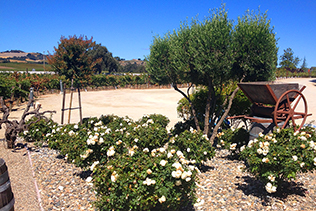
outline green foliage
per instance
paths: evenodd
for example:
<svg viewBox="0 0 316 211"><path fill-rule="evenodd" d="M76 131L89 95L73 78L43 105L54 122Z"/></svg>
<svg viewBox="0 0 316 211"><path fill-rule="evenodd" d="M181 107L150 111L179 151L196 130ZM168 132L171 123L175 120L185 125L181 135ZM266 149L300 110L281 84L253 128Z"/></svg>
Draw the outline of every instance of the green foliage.
<svg viewBox="0 0 316 211"><path fill-rule="evenodd" d="M175 83L179 83L179 79L177 76L179 75L174 74L174 66L171 66L171 61L169 57L171 56L170 50L171 51L170 40L167 35L163 38L159 37L155 37L153 43L150 48L150 54L148 58L146 58L147 62L146 63L146 69L150 75L150 77L153 81L158 83L161 84L170 84L171 82Z"/></svg>
<svg viewBox="0 0 316 211"><path fill-rule="evenodd" d="M205 161L214 157L215 153L215 149L213 148L206 135L203 135L203 133L192 128L189 129L191 130L187 130L171 138L169 142L169 146L172 148L174 147L177 151L181 151L186 159L190 160L193 163L199 163L199 164L203 161Z"/></svg>
<svg viewBox="0 0 316 211"><path fill-rule="evenodd" d="M249 143L240 149L241 153L240 154L243 159L245 159L248 165L246 170L250 172L258 178L266 183L265 189L270 193L276 192L278 187L282 187L282 183L296 178L297 173L301 172L303 173L315 170L316 168L316 146L315 142L316 140L315 129L310 127L306 127L295 133L293 128L284 129L282 130L278 129L274 132L266 135L260 133L258 138L250 141Z"/></svg>
<svg viewBox="0 0 316 211"><path fill-rule="evenodd" d="M234 39L233 43L235 50L235 62L232 71L239 76L240 79L244 75L246 76L244 81L269 81L274 80L277 63L277 54L278 50L277 46L277 40L273 31L275 29L270 25L270 21L267 17L267 13L261 14L260 9L256 15L254 12L247 11L244 16L238 18L238 22L235 27L233 34Z"/></svg>
<svg viewBox="0 0 316 211"><path fill-rule="evenodd" d="M41 136L51 147L60 150L61 154L65 156L66 160L93 172L92 176L86 180L92 183L97 194L97 200L94 204L100 210L172 210L176 210L196 200L195 191L198 169L193 165L214 157L214 150L203 134L194 130L188 131L174 137L169 137L166 127L169 121L165 116L153 114L142 118L135 122L128 117L104 116L84 119L82 124L73 124L61 126L52 125L51 132ZM37 135L33 130L29 134Z"/></svg>
<svg viewBox="0 0 316 211"><path fill-rule="evenodd" d="M131 62L127 62L127 64L125 64L125 65L121 67L121 71L123 72L130 73L145 73L146 71L146 69L144 65L138 64Z"/></svg>
<svg viewBox="0 0 316 211"><path fill-rule="evenodd" d="M302 70L305 72L307 72L308 71L307 64L305 56L302 62L301 69Z"/></svg>
<svg viewBox="0 0 316 211"><path fill-rule="evenodd" d="M92 38L87 40L87 37L79 36L74 35L69 37L68 39L62 36L58 45L58 48L54 47L55 53L47 58L49 63L59 75L64 75L67 80L74 80L75 85L85 84L92 74L92 70L95 65L102 60L93 61L92 56L88 52L95 46L95 42L92 42Z"/></svg>
<svg viewBox="0 0 316 211"><path fill-rule="evenodd" d="M232 158L239 158L240 148L243 146L247 145L249 141L249 132L243 128L239 128L235 129L226 129L221 132L217 134L217 147L220 148L224 148L230 150Z"/></svg>
<svg viewBox="0 0 316 211"><path fill-rule="evenodd" d="M228 19L228 14L224 4L221 8L212 10L210 16L203 21L199 21L194 18L190 24L186 22L181 23L180 28L168 33L163 37L155 37L153 43L150 47L150 54L147 58L147 69L152 79L159 83L171 83L176 90L181 92L176 85L179 81L193 84L197 86L201 85L206 86L208 91L206 96L203 111L194 111L197 104L190 108L194 114L193 117L197 128L200 129L198 121L204 120L204 133L209 135L209 130L213 128L216 119L223 110L228 109L228 99L224 106L219 107L223 101L222 96L229 97L234 93L233 90L225 93L224 88L232 83L240 81L244 76L246 80L269 80L274 79L277 59L277 51L275 35L266 14L260 14L248 13L238 20L237 26L233 29L233 21ZM191 99L187 94L185 99ZM181 94L185 95L184 91Z"/></svg>
<svg viewBox="0 0 316 211"><path fill-rule="evenodd" d="M15 98L22 97L27 99L29 94L30 88L33 87L34 91L41 92L47 90L60 89L60 81L61 79L66 88L71 86L70 81L65 79L65 76L54 75L46 74L31 74L9 73L0 74L0 96L2 96L6 99L10 98L13 91ZM149 78L147 74L143 74L141 75L125 75L121 76L117 75L92 75L90 80L85 82L87 86L97 87L118 86L124 87L126 85L137 85L146 84L149 82Z"/></svg>
<svg viewBox="0 0 316 211"><path fill-rule="evenodd" d="M0 77L0 96L3 96L4 99L10 98L11 94L12 88L14 85L14 81L8 80L7 78L8 74L1 74Z"/></svg>
<svg viewBox="0 0 316 211"><path fill-rule="evenodd" d="M310 76L308 72L303 72L295 71L293 72L289 71L294 69L290 69L290 70L286 68L278 68L276 74L276 76L280 78L297 77L306 77L304 78L311 77L316 77L316 71L310 71ZM296 68L295 70L297 70Z"/></svg>
<svg viewBox="0 0 316 211"><path fill-rule="evenodd" d="M44 66L42 61L41 65L40 63L19 63L15 62L3 63L0 62L0 67L1 65L0 71L24 71L28 70L29 72L33 70L31 69L35 69L37 71L44 71ZM47 71L51 71L51 67L49 64L45 63L45 70Z"/></svg>
<svg viewBox="0 0 316 211"><path fill-rule="evenodd" d="M36 142L37 145L42 145L46 135L52 132L52 128L56 126L58 124L51 119L44 119L42 118L40 119L36 117L32 117L31 119L27 120L25 124L27 125L27 130L26 130L19 134L19 136L23 137L24 139L25 140L29 142Z"/></svg>
<svg viewBox="0 0 316 211"><path fill-rule="evenodd" d="M178 135L185 131L190 130L190 128L196 129L195 124L193 119L188 119L190 120L186 120L183 122L177 122L174 126L171 132L174 135Z"/></svg>
<svg viewBox="0 0 316 211"><path fill-rule="evenodd" d="M299 58L294 56L294 53L292 49L290 48L286 48L288 49L284 50L284 54L280 56L280 65L282 68L285 67L293 69L296 69L300 60Z"/></svg>
<svg viewBox="0 0 316 211"><path fill-rule="evenodd" d="M119 68L119 64L117 60L113 58L112 53L111 54L105 46L101 46L101 44L97 44L91 49L89 49L88 54L88 55L92 57L92 61L96 62L95 63L95 65L93 67L94 72L98 73L96 74L101 74L102 72L106 72L110 73L113 72L117 72Z"/></svg>
<svg viewBox="0 0 316 211"><path fill-rule="evenodd" d="M204 115L208 92L207 88L203 87L196 90L190 97L192 102L195 107L198 118L201 123L200 125L203 129L204 125L203 126L204 119ZM228 115L230 116L248 114L250 113L250 109L251 103L242 91L243 90L238 90L233 101L231 108ZM217 101L215 106L216 110L210 116L211 119L217 120L221 117L222 113L222 105L227 95L229 95L230 91L236 87L233 83L223 88L222 93L219 89L216 94ZM178 115L186 121L192 119L192 112L188 101L186 98L182 98L178 103L177 110ZM212 128L215 126L216 122L215 120L214 123L211 127ZM222 126L225 127L225 125Z"/></svg>

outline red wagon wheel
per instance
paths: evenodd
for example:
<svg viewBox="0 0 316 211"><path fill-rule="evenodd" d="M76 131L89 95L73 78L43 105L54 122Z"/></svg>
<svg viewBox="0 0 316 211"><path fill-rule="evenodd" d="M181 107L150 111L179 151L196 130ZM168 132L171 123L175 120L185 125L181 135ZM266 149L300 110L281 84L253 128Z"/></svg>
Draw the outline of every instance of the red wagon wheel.
<svg viewBox="0 0 316 211"><path fill-rule="evenodd" d="M283 123L282 129L284 129L286 125L288 125L289 121L292 120L292 123L294 127L295 131L299 131L301 129L305 122L308 115L307 114L307 104L306 100L304 96L300 91L296 90L289 90L284 93L281 96L278 100L275 107L274 114L274 122L276 126L279 123L284 121L284 125ZM298 123L294 122L298 119L302 119L301 123Z"/></svg>

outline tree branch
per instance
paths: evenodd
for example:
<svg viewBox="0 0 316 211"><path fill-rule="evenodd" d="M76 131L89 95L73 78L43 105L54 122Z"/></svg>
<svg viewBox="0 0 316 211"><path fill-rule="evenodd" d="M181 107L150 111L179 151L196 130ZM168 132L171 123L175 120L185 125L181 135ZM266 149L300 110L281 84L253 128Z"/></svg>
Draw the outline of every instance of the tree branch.
<svg viewBox="0 0 316 211"><path fill-rule="evenodd" d="M211 144L213 144L219 128L228 114L231 108L232 104L232 102L236 94L239 89L238 85L237 87L233 92L230 97L227 109L225 109L225 111L218 123L216 125L213 131L212 135L210 139ZM245 74L240 81L241 83L245 77Z"/></svg>
<svg viewBox="0 0 316 211"><path fill-rule="evenodd" d="M177 84L172 84L172 87L181 94L187 99L190 105L192 112L192 113L196 127L197 130L200 131L199 123L197 117L195 108L192 102L189 97L190 96L188 96L181 90L177 87ZM189 86L188 91L189 93L189 90L192 86L193 85Z"/></svg>

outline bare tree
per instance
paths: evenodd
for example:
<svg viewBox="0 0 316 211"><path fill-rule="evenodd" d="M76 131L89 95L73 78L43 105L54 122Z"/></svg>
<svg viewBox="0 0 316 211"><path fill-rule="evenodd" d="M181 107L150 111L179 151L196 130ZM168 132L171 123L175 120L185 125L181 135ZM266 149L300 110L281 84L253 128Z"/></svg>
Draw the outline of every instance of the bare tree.
<svg viewBox="0 0 316 211"><path fill-rule="evenodd" d="M56 111L48 111L40 112L41 105L39 103L35 109L30 111L30 108L34 100L29 100L29 101L26 108L21 117L20 121L14 120L9 120L10 110L5 104L2 95L0 98L0 103L1 107L0 110L3 114L3 116L0 120L0 130L3 123L4 124L6 125L5 136L8 148L14 148L16 139L19 133L27 129L30 124L35 123L41 119L45 119L48 121L49 119L44 115L47 113L56 113ZM26 123L26 118L31 115L33 115L33 118L34 116L36 120L32 121L27 124Z"/></svg>

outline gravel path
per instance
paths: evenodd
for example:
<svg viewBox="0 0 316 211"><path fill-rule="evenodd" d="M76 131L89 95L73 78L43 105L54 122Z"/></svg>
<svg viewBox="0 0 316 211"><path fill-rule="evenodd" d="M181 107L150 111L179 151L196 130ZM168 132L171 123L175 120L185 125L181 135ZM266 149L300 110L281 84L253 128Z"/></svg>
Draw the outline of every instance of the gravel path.
<svg viewBox="0 0 316 211"><path fill-rule="evenodd" d="M4 139L0 139L0 157L4 159L8 168L9 176L11 183L12 190L14 194L15 200L15 207L14 205L16 211L31 211L40 210L40 208L38 200L34 183L34 179L32 175L31 167L29 162L28 155L26 148L18 148L14 150L9 150L4 147Z"/></svg>

